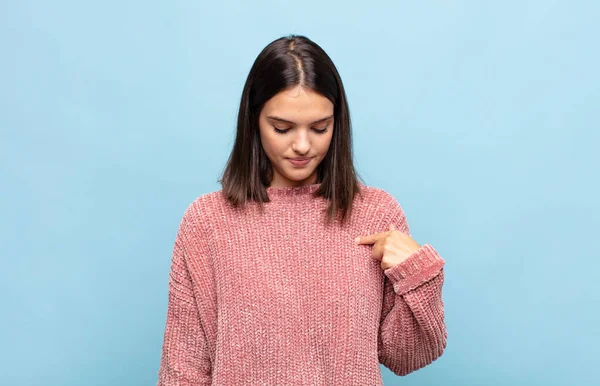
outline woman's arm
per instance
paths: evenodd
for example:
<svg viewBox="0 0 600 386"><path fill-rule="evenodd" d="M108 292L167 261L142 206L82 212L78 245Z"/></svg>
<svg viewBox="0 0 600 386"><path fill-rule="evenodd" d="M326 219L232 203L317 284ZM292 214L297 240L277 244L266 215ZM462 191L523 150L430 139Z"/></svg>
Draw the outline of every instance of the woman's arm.
<svg viewBox="0 0 600 386"><path fill-rule="evenodd" d="M169 282L167 316L157 386L211 385L211 370L210 357L206 337L201 321L198 307L192 285L191 277L185 251L178 236L173 251Z"/></svg>
<svg viewBox="0 0 600 386"><path fill-rule="evenodd" d="M442 288L444 280L444 261L430 244L425 244L404 261L384 271L384 293L378 345L379 361L397 375L406 375L429 364L442 355L446 345L447 337L442 296ZM393 209L390 216L384 219L384 224L393 223L396 228L412 237L403 210L393 198Z"/></svg>

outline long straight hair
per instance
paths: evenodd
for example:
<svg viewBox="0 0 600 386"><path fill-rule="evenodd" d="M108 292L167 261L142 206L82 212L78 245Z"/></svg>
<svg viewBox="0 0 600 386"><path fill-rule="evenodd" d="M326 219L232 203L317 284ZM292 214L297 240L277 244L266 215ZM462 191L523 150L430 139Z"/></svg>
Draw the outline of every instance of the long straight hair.
<svg viewBox="0 0 600 386"><path fill-rule="evenodd" d="M236 207L243 206L249 201L255 201L261 204L270 201L266 189L270 184L273 177L273 167L262 146L259 129L259 115L265 103L279 92L298 85L308 88L329 99L334 104L334 125L330 147L325 157L317 167L317 182L321 186L312 194L329 199L326 222L340 215L342 223L350 215L355 195L362 193L352 157L351 123L346 95L340 76L333 62L321 47L303 35L289 35L273 41L260 52L251 68L243 89L237 120L237 132L233 148L222 175L218 180L222 186L222 194Z"/></svg>

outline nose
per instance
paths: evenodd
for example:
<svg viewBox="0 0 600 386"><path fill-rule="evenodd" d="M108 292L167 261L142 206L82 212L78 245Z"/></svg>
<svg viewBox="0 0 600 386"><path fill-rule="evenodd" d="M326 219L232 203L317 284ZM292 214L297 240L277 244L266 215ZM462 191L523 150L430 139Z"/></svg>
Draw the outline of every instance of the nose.
<svg viewBox="0 0 600 386"><path fill-rule="evenodd" d="M300 155L304 155L308 153L310 149L310 144L309 137L306 130L297 130L298 134L296 136L292 145L293 150Z"/></svg>

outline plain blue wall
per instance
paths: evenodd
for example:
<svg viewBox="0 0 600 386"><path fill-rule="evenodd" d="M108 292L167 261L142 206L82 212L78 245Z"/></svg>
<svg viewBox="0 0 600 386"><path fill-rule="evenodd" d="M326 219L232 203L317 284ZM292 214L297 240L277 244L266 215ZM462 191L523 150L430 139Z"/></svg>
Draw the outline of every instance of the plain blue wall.
<svg viewBox="0 0 600 386"><path fill-rule="evenodd" d="M598 48L600 5L591 1L508 1L336 2L70 1L3 1L0 7L0 217L1 295L0 342L0 384L59 386L116 385L153 385L156 381L166 314L168 273L174 236L184 210L197 196L220 188L217 181L233 143L235 119L244 79L260 50L272 40L292 32L306 35L322 46L336 63L347 90L353 122L357 168L368 184L390 191L404 207L416 242L432 244L447 261L444 293L449 339L445 354L430 366L402 378L381 367L386 385L591 385L597 382L600 350L598 219L600 215L599 154L600 57Z"/></svg>

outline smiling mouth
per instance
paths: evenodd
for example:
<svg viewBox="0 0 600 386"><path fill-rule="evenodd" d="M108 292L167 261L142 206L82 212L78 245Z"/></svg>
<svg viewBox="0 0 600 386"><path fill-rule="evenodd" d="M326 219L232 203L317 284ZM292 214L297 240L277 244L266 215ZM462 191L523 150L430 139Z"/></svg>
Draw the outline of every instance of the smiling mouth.
<svg viewBox="0 0 600 386"><path fill-rule="evenodd" d="M304 166L308 164L312 158L288 158L288 159L293 165L298 166Z"/></svg>

